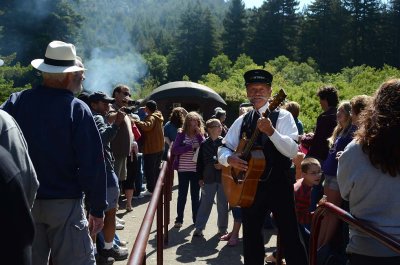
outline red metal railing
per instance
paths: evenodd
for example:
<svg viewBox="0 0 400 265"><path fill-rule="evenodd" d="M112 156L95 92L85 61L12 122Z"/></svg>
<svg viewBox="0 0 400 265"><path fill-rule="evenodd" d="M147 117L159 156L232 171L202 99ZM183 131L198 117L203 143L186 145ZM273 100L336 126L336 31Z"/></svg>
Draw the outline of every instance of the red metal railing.
<svg viewBox="0 0 400 265"><path fill-rule="evenodd" d="M148 242L149 236L156 212L157 212L157 226L156 230L157 252L157 265L163 265L163 254L164 244L168 244L168 228L170 212L170 203L172 196L173 173L172 164L170 158L170 154L168 154L168 160L163 163L157 182L143 220L128 260L127 265L139 265L146 264L146 249Z"/></svg>
<svg viewBox="0 0 400 265"><path fill-rule="evenodd" d="M320 205L316 210L313 217L312 222L309 257L309 265L317 265L317 250L318 238L322 219L326 213L330 213L334 215L342 221L347 223L368 235L374 238L379 241L386 246L396 252L400 253L400 241L389 235L370 225L365 223L361 220L359 220L352 216L351 214L329 202L325 202Z"/></svg>

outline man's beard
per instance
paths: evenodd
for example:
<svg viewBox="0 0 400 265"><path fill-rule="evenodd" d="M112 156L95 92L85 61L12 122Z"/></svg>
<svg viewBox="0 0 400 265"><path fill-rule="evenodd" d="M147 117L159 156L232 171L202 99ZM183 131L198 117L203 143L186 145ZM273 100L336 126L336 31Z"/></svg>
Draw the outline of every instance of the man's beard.
<svg viewBox="0 0 400 265"><path fill-rule="evenodd" d="M80 94L84 89L83 85L80 86L76 88L78 89L75 89L72 91L75 96Z"/></svg>

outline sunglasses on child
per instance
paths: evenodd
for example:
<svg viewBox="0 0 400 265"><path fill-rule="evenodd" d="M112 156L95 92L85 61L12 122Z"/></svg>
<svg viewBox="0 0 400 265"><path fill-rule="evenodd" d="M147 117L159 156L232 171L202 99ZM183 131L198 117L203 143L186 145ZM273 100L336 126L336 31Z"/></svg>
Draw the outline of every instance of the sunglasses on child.
<svg viewBox="0 0 400 265"><path fill-rule="evenodd" d="M308 172L306 173L310 175L321 176L323 173L323 171L319 171L317 172Z"/></svg>

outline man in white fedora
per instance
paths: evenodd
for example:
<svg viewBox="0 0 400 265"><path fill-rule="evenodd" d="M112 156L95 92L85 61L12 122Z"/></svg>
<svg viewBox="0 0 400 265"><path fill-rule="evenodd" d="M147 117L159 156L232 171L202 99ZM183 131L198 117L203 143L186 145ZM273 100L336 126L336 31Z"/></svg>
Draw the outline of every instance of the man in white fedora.
<svg viewBox="0 0 400 265"><path fill-rule="evenodd" d="M42 72L43 83L37 87L12 94L8 100L0 106L4 110L8 112L18 123L26 139L33 164L35 168L40 185L32 210L36 231L32 248L32 263L36 265L47 265L50 254L53 264L77 265L96 264L93 249L93 245L88 233L95 234L103 228L104 211L107 207L106 196L106 174L101 139L89 108L80 100L74 97L74 93L78 93L81 89L84 78L84 66L77 58L74 45L58 41L53 41L48 45L44 59L36 59L31 62L32 66ZM84 194L89 206L89 222L86 218L83 206L83 198Z"/></svg>

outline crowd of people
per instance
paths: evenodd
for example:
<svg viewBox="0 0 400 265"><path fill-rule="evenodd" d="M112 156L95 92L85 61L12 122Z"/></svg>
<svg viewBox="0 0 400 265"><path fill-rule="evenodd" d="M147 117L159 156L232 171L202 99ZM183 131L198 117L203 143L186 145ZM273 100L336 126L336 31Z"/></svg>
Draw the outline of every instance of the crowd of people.
<svg viewBox="0 0 400 265"><path fill-rule="evenodd" d="M272 218L272 223L277 227L286 265L308 265L308 248L312 215L318 204L328 201L351 212L355 216L400 240L400 213L396 210L399 205L400 141L400 79L391 79L383 83L373 96L359 95L340 103L337 88L323 85L317 92L322 112L318 117L313 132L305 132L300 117L301 104L291 101L280 108L271 109L273 74L261 69L249 70L243 75L248 101L239 106L239 115L229 128L225 123L227 112L220 107L216 108L214 115L205 120L199 111L188 111L181 107L173 108L166 122L155 101L147 100L136 114L132 108L131 89L126 85L117 85L110 96L100 91L89 93L82 92L82 83L85 78L85 68L73 44L53 40L47 47L44 59L35 59L30 64L42 74L43 83L36 87L12 94L0 107L0 185L0 195L10 216L1 221L5 228L16 222L22 230L21 237L6 235L8 239L17 241L8 243L7 252L14 253L15 264L48 264L50 258L54 264L110 264L128 257L126 243L118 237L116 230L123 228L125 221L115 215L122 208L129 212L133 210L132 200L152 195L160 172L160 167L169 148L178 179L178 197L174 229L180 229L184 224L184 214L189 188L191 201L191 220L186 222L194 225L193 237L202 237L215 201L218 215L217 226L219 239L232 247L238 245L242 226L244 264L276 263L276 255L265 256L263 232L266 220ZM321 260L334 256L336 264L400 264L400 255L351 226L341 239L336 238L340 230L346 229L332 214L324 218L318 244ZM266 162L258 181L252 205L248 207L230 206L222 183L223 169L228 167L253 175L255 156L244 157L236 150L243 139L253 139L252 147L260 153ZM233 216L232 231L228 232L230 210ZM120 205L123 194L124 206ZM146 189L141 188L145 180Z"/></svg>

